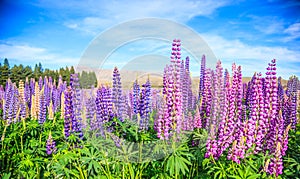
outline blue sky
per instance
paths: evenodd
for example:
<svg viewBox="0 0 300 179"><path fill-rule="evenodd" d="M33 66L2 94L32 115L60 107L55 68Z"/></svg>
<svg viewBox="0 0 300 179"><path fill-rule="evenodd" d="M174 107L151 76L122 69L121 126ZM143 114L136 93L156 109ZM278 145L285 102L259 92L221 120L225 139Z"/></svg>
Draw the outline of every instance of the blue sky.
<svg viewBox="0 0 300 179"><path fill-rule="evenodd" d="M37 62L41 62L46 67L54 69L66 65L77 65L83 52L94 38L102 32L120 23L140 18L152 17L172 20L185 25L197 32L207 43L217 58L223 62L223 66L230 69L232 61L242 66L243 76L250 76L255 72L264 72L268 62L273 58L278 59L278 74L286 78L294 74L300 77L300 3L296 1L279 1L275 0L263 1L236 1L224 0L216 1L212 0L198 1L179 0L175 2L171 0L159 1L141 1L137 0L125 1L114 0L110 1L103 1L89 0L85 1L69 0L60 1L52 0L22 1L13 1L3 0L0 5L0 20L1 24L0 39L0 59L8 58L11 64L24 64L33 65ZM125 65L126 59L151 53L155 55L149 46L153 46L154 41L146 41L129 44L118 51L110 57L112 62L106 64L105 68L112 68L115 64L121 67ZM192 73L197 76L200 67L192 64ZM163 53L170 55L170 48L165 44L155 47L166 47Z"/></svg>

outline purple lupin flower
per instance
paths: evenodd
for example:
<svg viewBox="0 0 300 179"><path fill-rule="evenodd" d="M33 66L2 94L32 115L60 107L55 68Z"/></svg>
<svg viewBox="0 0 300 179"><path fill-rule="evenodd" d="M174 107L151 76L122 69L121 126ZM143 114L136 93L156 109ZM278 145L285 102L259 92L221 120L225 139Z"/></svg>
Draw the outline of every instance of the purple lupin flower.
<svg viewBox="0 0 300 179"><path fill-rule="evenodd" d="M25 85L24 90L24 94L26 107L29 112L31 109L31 100L32 92L31 94L30 84L28 78L26 77Z"/></svg>
<svg viewBox="0 0 300 179"><path fill-rule="evenodd" d="M198 99L199 101L202 96L203 96L204 92L204 82L206 71L205 73L206 69L206 59L204 54L202 57L201 63L200 74L199 90L199 94Z"/></svg>
<svg viewBox="0 0 300 179"><path fill-rule="evenodd" d="M102 86L102 87L97 90L97 94L95 104L96 102L96 124L97 128L101 134L102 136L104 133L104 124L112 120L114 116L112 107L113 105L112 101L112 97L110 88Z"/></svg>
<svg viewBox="0 0 300 179"><path fill-rule="evenodd" d="M283 78L279 77L278 78L278 93L277 91L278 95L279 104L282 108L284 97L284 91L281 80Z"/></svg>
<svg viewBox="0 0 300 179"><path fill-rule="evenodd" d="M211 157L216 158L217 154L217 147L218 149L216 138L215 140L215 136L213 136L213 134L209 136L206 143L206 150L207 150L205 154L205 158L207 158ZM213 131L213 130L214 129L210 130Z"/></svg>
<svg viewBox="0 0 300 179"><path fill-rule="evenodd" d="M124 106L122 98L122 88L120 75L119 71L117 67L115 67L113 73L113 82L112 97L112 101L114 105L115 110L114 108L116 114L120 121L121 121L125 120L123 118Z"/></svg>
<svg viewBox="0 0 300 179"><path fill-rule="evenodd" d="M233 85L236 85L235 81L237 80L233 79L232 88L230 85L230 77L228 71L226 70L225 72L224 79L226 94L225 100L224 103L224 107L226 110L229 106L229 110L222 111L226 114L224 115L226 116L228 112L228 117L223 117L222 118L220 122L220 125L218 129L218 139L217 144L218 142L218 148L216 158L220 157L224 150L228 148L231 143L233 139L233 135L232 137L234 126L234 122L232 117L234 108L234 97L232 96L235 90L235 86Z"/></svg>
<svg viewBox="0 0 300 179"><path fill-rule="evenodd" d="M133 103L132 105L134 114L138 114L139 98L140 91L140 87L136 80L133 85L133 89L132 98Z"/></svg>
<svg viewBox="0 0 300 179"><path fill-rule="evenodd" d="M149 79L148 79L146 83L142 85L143 88L141 93L140 96L139 106L140 122L139 124L140 130L147 130L148 128L150 115L151 109L151 85Z"/></svg>
<svg viewBox="0 0 300 179"><path fill-rule="evenodd" d="M185 69L184 65L184 61L182 60L180 69L180 73L182 81L182 108L186 118L187 114L186 116L188 109L188 85L187 76L189 75L187 70Z"/></svg>
<svg viewBox="0 0 300 179"><path fill-rule="evenodd" d="M30 80L30 85L31 95L34 95L35 93L35 80L36 79L32 78ZM31 103L31 105L32 105L32 104Z"/></svg>
<svg viewBox="0 0 300 179"><path fill-rule="evenodd" d="M46 144L46 151L47 155L50 155L56 153L57 150L55 141L54 141L52 137L51 133L50 131Z"/></svg>
<svg viewBox="0 0 300 179"><path fill-rule="evenodd" d="M76 133L81 140L83 138L82 125L81 108L82 107L81 104L82 99L81 98L81 92L79 88L80 88L78 76L78 74L71 74L70 79L70 85L73 91L73 95L74 95L73 99L74 99L73 107L74 113L74 117L72 120L72 132Z"/></svg>
<svg viewBox="0 0 300 179"><path fill-rule="evenodd" d="M96 114L96 106L94 92L94 88L92 87L89 93L89 98L88 96L85 102L86 114L86 119L89 121L90 125L90 129L92 130L96 130L97 125L95 116Z"/></svg>
<svg viewBox="0 0 300 179"><path fill-rule="evenodd" d="M202 128L202 122L200 114L199 108L200 107L196 106L196 111L194 117L194 128Z"/></svg>
<svg viewBox="0 0 300 179"><path fill-rule="evenodd" d="M232 148L229 149L227 157L228 160L231 160L239 164L240 164L240 159L243 159L245 156L245 149L246 147L244 143L246 137L245 136L245 130L244 132L245 127L245 123L239 120L237 120L237 123L235 129L235 135L234 133L235 140L233 141Z"/></svg>
<svg viewBox="0 0 300 179"><path fill-rule="evenodd" d="M12 114L11 116L14 123L18 122L19 121L19 117L21 116L17 115L18 113L19 108L20 104L19 97L19 93L17 88L14 82L13 86L14 90L13 88L13 95L11 107L12 107L11 109Z"/></svg>
<svg viewBox="0 0 300 179"><path fill-rule="evenodd" d="M202 121L203 127L203 128L207 128L208 126L211 113L212 94L212 85L211 87L213 73L210 69L206 69L205 74L203 91L203 95L200 101L200 113Z"/></svg>
<svg viewBox="0 0 300 179"><path fill-rule="evenodd" d="M192 80L190 75L189 64L189 57L186 57L185 70L185 75L183 80L186 81L186 89L185 89L187 93L187 104L188 104L187 106L188 110L192 110L194 109L193 106L193 101L192 84Z"/></svg>
<svg viewBox="0 0 300 179"><path fill-rule="evenodd" d="M172 109L172 96L173 82L171 72L172 67L167 65L165 68L164 73L165 71L164 77L166 77L162 80L164 80L163 92L164 90L163 104L162 108L159 112L156 124L157 136L159 139L163 140L167 140L169 139L171 135L170 135L172 119L171 120L170 112Z"/></svg>
<svg viewBox="0 0 300 179"><path fill-rule="evenodd" d="M43 86L43 79L40 75L38 85L39 87L40 92L41 91Z"/></svg>
<svg viewBox="0 0 300 179"><path fill-rule="evenodd" d="M223 74L223 69L221 65L221 61L218 61L216 67L216 69L215 73L213 77L213 89L214 89L212 93L213 93L212 100L212 112L210 121L209 126L214 126L207 129L214 130L209 133L215 136L218 130L217 126L218 126L220 121L224 116L224 110L228 109L226 108L225 107L225 95L223 81L224 83Z"/></svg>
<svg viewBox="0 0 300 179"><path fill-rule="evenodd" d="M3 105L4 95L5 93L2 85L0 85L0 109L3 109Z"/></svg>
<svg viewBox="0 0 300 179"><path fill-rule="evenodd" d="M233 64L232 67L233 75L232 82L232 86L230 87L229 77L229 73L225 73L225 87L226 91L225 95L223 108L223 112L220 116L221 121L220 122L220 126L218 130L218 147L219 145L218 153L217 157L221 156L221 155L225 149L226 150L233 141L236 130L236 125L241 117L241 109L240 111L242 97L242 93L241 89L242 85L241 80L241 70L240 65L237 69L235 64ZM237 148L238 146L240 144L237 144Z"/></svg>
<svg viewBox="0 0 300 179"><path fill-rule="evenodd" d="M171 65L165 67L164 73L164 83L163 81L164 86L163 90L164 98L163 108L159 112L158 118L156 123L156 127L158 138L163 140L167 140L174 134L173 131L177 134L181 133L182 127L182 120L183 116L182 107L182 82L180 70L181 68L181 47L180 49L181 44L180 40L175 39L172 44Z"/></svg>
<svg viewBox="0 0 300 179"><path fill-rule="evenodd" d="M288 83L286 93L289 99L289 105L286 104L287 110L286 114L284 115L285 119L284 118L286 126L291 123L292 124L291 128L294 129L296 128L297 118L297 90L299 81L297 77L296 76L292 76L288 81Z"/></svg>
<svg viewBox="0 0 300 179"><path fill-rule="evenodd" d="M64 133L66 138L68 138L70 135L72 131L72 122L74 119L75 118L74 113L74 106L73 101L74 103L74 98L73 91L71 87L69 87L64 91L65 103L64 120Z"/></svg>
<svg viewBox="0 0 300 179"><path fill-rule="evenodd" d="M270 163L268 167L268 171L266 171L270 174L275 174L277 178L278 176L278 175L282 174L283 166L282 156L281 149L282 147L280 142L277 142L276 148L274 154L275 155L271 158Z"/></svg>
<svg viewBox="0 0 300 179"><path fill-rule="evenodd" d="M57 112L58 109L60 105L60 99L61 97L58 90L55 86L53 86L52 93L51 97L52 95L53 107L53 111L54 113Z"/></svg>
<svg viewBox="0 0 300 179"><path fill-rule="evenodd" d="M272 147L276 140L276 127L277 129L279 123L278 118L278 103L277 92L278 86L277 88L276 67L276 61L274 58L269 65L267 69L266 75L266 79L265 84L266 82L266 96L265 98L267 102L270 106L269 119L269 131L267 137L267 149L268 149L272 152L274 152L276 148Z"/></svg>
<svg viewBox="0 0 300 179"><path fill-rule="evenodd" d="M263 145L266 133L267 133L268 129L267 127L268 119L265 106L265 101L263 91L263 79L260 72L256 77L256 79L254 86L252 90L254 91L252 99L252 102L251 102L254 107L250 107L251 112L250 113L251 117L249 118L252 119L257 120L256 125L254 126L256 130L254 133L256 137L255 140L255 149L254 153L258 153L259 152L263 149ZM250 135L246 137L250 138ZM254 138L254 136L251 137ZM248 147L250 147L249 144Z"/></svg>
<svg viewBox="0 0 300 179"><path fill-rule="evenodd" d="M40 93L39 106L38 120L39 124L43 124L46 120L47 107L46 104L45 94L44 87Z"/></svg>
<svg viewBox="0 0 300 179"><path fill-rule="evenodd" d="M182 91L181 87L182 85L182 81L180 77L181 57L181 50L180 45L181 47L181 42L178 38L178 40L174 39L176 40L173 40L171 58L171 65L173 66L172 71L173 69L172 76L173 74L173 78L172 80L174 81L172 94L170 95L172 99L174 105L175 106L171 107L171 118L174 124L175 123L177 124L172 126L176 127L176 129L174 129L178 135L180 133L182 126ZM172 60L172 56L176 58L174 58Z"/></svg>
<svg viewBox="0 0 300 179"><path fill-rule="evenodd" d="M26 117L26 109L25 96L24 83L21 79L19 82L19 102L20 114L19 114L22 120L23 119Z"/></svg>
<svg viewBox="0 0 300 179"><path fill-rule="evenodd" d="M46 106L48 107L50 105L50 101L52 97L51 94L52 96L52 85L50 84L47 76L45 76L44 79L44 91Z"/></svg>
<svg viewBox="0 0 300 179"><path fill-rule="evenodd" d="M13 113L14 91L14 87L9 78L6 83L4 97L3 114L3 119L6 120L6 124L10 124L12 122L13 118Z"/></svg>

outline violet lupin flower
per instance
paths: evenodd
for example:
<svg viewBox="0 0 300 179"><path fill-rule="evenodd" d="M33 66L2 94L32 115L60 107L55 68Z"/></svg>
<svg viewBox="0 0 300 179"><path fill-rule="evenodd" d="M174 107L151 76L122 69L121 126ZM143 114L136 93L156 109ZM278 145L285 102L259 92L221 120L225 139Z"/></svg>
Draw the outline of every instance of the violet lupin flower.
<svg viewBox="0 0 300 179"><path fill-rule="evenodd" d="M212 132L215 137L215 135L218 130L217 126L218 126L220 121L224 116L224 110L226 110L225 105L225 95L223 81L224 81L223 76L223 69L221 65L221 61L218 61L216 66L216 70L214 75L213 78L213 86L214 92L213 90L212 107L212 112L210 122L209 120L210 124L208 125L213 125L213 127L209 127L208 129L212 129L216 131L209 132L212 134Z"/></svg>
<svg viewBox="0 0 300 179"><path fill-rule="evenodd" d="M122 96L122 88L120 75L119 71L117 67L115 67L113 73L113 84L112 97L112 101L114 105L116 114L120 121L123 121L123 114L124 110Z"/></svg>
<svg viewBox="0 0 300 179"><path fill-rule="evenodd" d="M150 115L151 109L151 85L149 79L148 79L146 83L143 86L142 84L143 88L141 94L140 93L139 109L140 119L141 117L140 123L139 125L141 130L147 130L148 128Z"/></svg>
<svg viewBox="0 0 300 179"><path fill-rule="evenodd" d="M3 109L3 105L4 95L5 93L2 85L0 85L0 109Z"/></svg>
<svg viewBox="0 0 300 179"><path fill-rule="evenodd" d="M270 106L269 119L269 131L267 137L267 149L268 149L272 152L276 151L274 147L272 147L275 142L276 138L276 126L277 128L279 122L278 119L278 103L277 92L278 86L277 88L276 71L276 61L274 58L269 65L267 69L266 76L266 96L265 98L267 102Z"/></svg>
<svg viewBox="0 0 300 179"><path fill-rule="evenodd" d="M20 117L18 114L18 112L20 104L19 97L19 93L15 83L13 85L14 90L12 91L14 91L13 96L13 104L12 102L13 106L12 111L13 112L12 116L13 118L13 122L15 123L19 121L19 117Z"/></svg>
<svg viewBox="0 0 300 179"><path fill-rule="evenodd" d="M278 78L278 93L277 91L278 95L279 104L282 108L284 97L284 91L281 80L283 78L279 77Z"/></svg>
<svg viewBox="0 0 300 179"><path fill-rule="evenodd" d="M255 141L255 148L254 153L257 153L263 150L263 145L265 137L266 134L268 130L267 126L268 120L268 118L265 107L265 101L263 91L263 79L262 81L261 73L259 73L258 75L257 73L255 84L256 88L254 90L254 86L252 90L256 92L253 95L251 104L256 106L255 107L251 107L250 110L251 116L255 117L255 118L257 121L255 128L256 128L255 136L256 136ZM249 135L248 138L250 137ZM253 137L254 139L254 136L252 136Z"/></svg>
<svg viewBox="0 0 300 179"><path fill-rule="evenodd" d="M201 64L200 75L199 90L199 94L198 99L199 101L202 96L203 96L204 92L204 82L206 71L205 73L206 69L206 59L204 54L202 57Z"/></svg>
<svg viewBox="0 0 300 179"><path fill-rule="evenodd" d="M96 129L96 125L97 125L95 116L96 114L96 106L94 94L93 91L94 93L94 88L92 87L89 94L90 94L89 98L88 96L85 102L86 110L86 117L90 124L90 128L91 130L95 130Z"/></svg>
<svg viewBox="0 0 300 179"><path fill-rule="evenodd" d="M205 74L204 82L203 95L200 101L200 115L202 120L203 128L207 128L208 126L211 113L212 94L212 85L211 87L213 73L210 69L206 69Z"/></svg>
<svg viewBox="0 0 300 179"><path fill-rule="evenodd" d="M65 97L64 104L64 133L66 138L68 138L70 135L72 131L72 122L74 119L75 118L74 113L74 106L73 101L74 103L74 98L73 91L71 87L68 87L64 92L64 99Z"/></svg>
<svg viewBox="0 0 300 179"><path fill-rule="evenodd" d="M72 132L75 132L79 137L81 139L83 138L82 127L81 109L81 93L79 88L80 88L78 76L78 74L71 74L70 79L70 85L73 91L74 98L73 96L74 101L73 105L75 106L73 107L74 113L74 117L72 121Z"/></svg>
<svg viewBox="0 0 300 179"><path fill-rule="evenodd" d="M199 108L200 107L196 106L196 112L194 116L194 128L202 128L202 122L200 114Z"/></svg>
<svg viewBox="0 0 300 179"><path fill-rule="evenodd" d="M137 119L139 123L139 126L140 130L146 130L147 126L146 121L146 103L145 105L146 101L146 93L145 89L142 89L140 96L139 106L138 110L138 114Z"/></svg>
<svg viewBox="0 0 300 179"><path fill-rule="evenodd" d="M38 85L39 87L40 92L41 91L43 86L43 79L40 75Z"/></svg>
<svg viewBox="0 0 300 179"><path fill-rule="evenodd" d="M139 98L140 91L140 87L136 80L133 85L133 90L132 99L133 103L132 105L134 114L138 114Z"/></svg>
<svg viewBox="0 0 300 179"><path fill-rule="evenodd" d="M241 72L240 65L236 70L236 66L234 63L232 66L233 76L232 81L232 85L230 88L229 73L225 74L225 86L226 92L224 100L223 112L221 116L220 114L220 119L221 119L218 131L218 146L221 146L218 150L218 155L217 157L221 156L221 155L225 149L226 150L233 141L236 128L236 123L237 125L240 115L239 110L239 106L243 104L239 103L242 97L240 92L241 84L241 75L240 77Z"/></svg>
<svg viewBox="0 0 300 179"><path fill-rule="evenodd" d="M181 68L181 50L180 46L181 46L180 40L175 39L172 44L171 65L166 66L165 70L164 79L164 105L163 110L164 111L160 110L158 119L157 126L158 137L163 140L167 140L171 137L173 130L178 134L182 131L182 119L183 115L182 110L182 88L181 90L182 83L180 70Z"/></svg>
<svg viewBox="0 0 300 179"><path fill-rule="evenodd" d="M193 131L194 129L194 119L191 112L189 112L188 115L188 124L187 122L188 126L187 124L187 130L189 131Z"/></svg>
<svg viewBox="0 0 300 179"><path fill-rule="evenodd" d="M180 73L182 81L182 106L183 112L186 116L186 114L188 110L188 83L187 79L188 73L186 69L184 67L184 61L182 60L181 64Z"/></svg>
<svg viewBox="0 0 300 179"><path fill-rule="evenodd" d="M291 128L294 129L296 128L297 118L297 94L298 82L299 84L298 79L296 76L291 76L289 80L286 92L289 99L289 105L286 104L287 109L286 109L288 114L285 114L285 119L284 119L287 126L290 122L292 124Z"/></svg>
<svg viewBox="0 0 300 179"><path fill-rule="evenodd" d="M112 102L111 97L112 99L110 87L109 89L103 86L97 90L97 94L95 104L96 102L96 126L102 136L104 133L104 124L112 120L114 116L112 109Z"/></svg>
<svg viewBox="0 0 300 179"><path fill-rule="evenodd" d="M9 78L6 83L4 96L3 113L3 119L6 120L6 124L10 124L12 122L13 118L13 113L14 91L14 87Z"/></svg>
<svg viewBox="0 0 300 179"><path fill-rule="evenodd" d="M54 113L57 112L60 105L60 101L61 95L59 92L59 90L54 86L53 85L52 94L53 107L53 111Z"/></svg>
<svg viewBox="0 0 300 179"><path fill-rule="evenodd" d="M24 119L26 116L26 109L25 96L24 83L21 79L19 82L19 101L20 115L21 119Z"/></svg>
<svg viewBox="0 0 300 179"><path fill-rule="evenodd" d="M39 107L38 120L39 124L43 124L46 120L46 116L47 110L46 101L44 91L44 87L40 93Z"/></svg>
<svg viewBox="0 0 300 179"><path fill-rule="evenodd" d="M173 77L171 74L172 70L172 66L170 66L166 65L164 72L165 72L164 77L164 82L163 91L165 91L163 98L163 105L161 110L159 110L158 118L156 123L157 137L162 140L167 140L170 138L171 134L170 134L172 127L172 121L170 112L172 111L172 107L173 103L172 99L173 83Z"/></svg>
<svg viewBox="0 0 300 179"><path fill-rule="evenodd" d="M31 98L32 94L30 88L30 84L28 80L28 78L26 78L24 90L24 94L26 107L29 112L31 108Z"/></svg>
<svg viewBox="0 0 300 179"><path fill-rule="evenodd" d="M217 147L218 149L216 138L215 140L215 136L210 135L207 140L206 145L206 150L207 150L205 154L205 158L207 158L212 157L216 159L217 153ZM215 129L211 129L212 132Z"/></svg>
<svg viewBox="0 0 300 179"><path fill-rule="evenodd" d="M181 87L182 85L182 81L180 77L181 57L181 50L180 45L181 47L181 42L178 38L178 40L174 39L176 40L173 40L172 54L175 58L173 60L171 56L171 62L173 73L170 73L173 75L173 79L172 79L174 82L173 86L173 90L171 96L174 106L170 109L172 109L171 116L173 122L177 124L172 126L176 126L176 129L174 129L178 135L181 131L182 125L182 91Z"/></svg>
<svg viewBox="0 0 300 179"><path fill-rule="evenodd" d="M291 116L290 114L291 119L292 129L296 129L297 119L297 95L298 94L294 93L291 98L292 98L291 101L290 112L291 110Z"/></svg>
<svg viewBox="0 0 300 179"><path fill-rule="evenodd" d="M50 131L46 144L46 151L47 155L50 155L56 153L57 150L55 141L54 141L52 137L51 133Z"/></svg>
<svg viewBox="0 0 300 179"><path fill-rule="evenodd" d="M245 124L239 120L237 120L236 128L235 131L236 131L234 137L235 137L235 141L234 139L232 147L233 148L229 149L227 159L230 160L231 160L239 164L240 164L240 159L243 159L245 156L245 150L246 146L245 146L244 142L246 139L244 131L245 127Z"/></svg>
<svg viewBox="0 0 300 179"><path fill-rule="evenodd" d="M274 157L271 158L270 163L268 167L268 171L266 171L270 174L275 174L277 178L278 176L278 175L282 174L283 167L283 163L282 158L281 149L282 147L280 142L277 142L276 145L275 154L274 152Z"/></svg>

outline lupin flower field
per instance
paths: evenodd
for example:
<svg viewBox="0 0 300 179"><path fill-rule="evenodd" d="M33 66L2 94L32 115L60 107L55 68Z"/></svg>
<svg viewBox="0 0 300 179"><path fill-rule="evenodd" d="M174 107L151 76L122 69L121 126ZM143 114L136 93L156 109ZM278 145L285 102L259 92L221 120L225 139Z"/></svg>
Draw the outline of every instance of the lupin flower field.
<svg viewBox="0 0 300 179"><path fill-rule="evenodd" d="M300 178L300 83L298 77L292 76L285 82L277 72L276 60L271 58L264 72L255 72L250 80L245 81L242 75L243 67L232 63L232 69L223 69L221 60L217 62L214 69L206 68L206 56L203 55L199 71L199 86L196 90L192 88L192 77L190 71L190 57L182 57L180 39L173 39L169 64L164 67L162 88L152 87L150 79L141 84L138 79L133 81L130 89L122 88L122 77L117 67L112 70L112 82L108 84L100 84L95 88L82 88L78 73L69 74L69 81L64 81L61 76L57 79L45 76L18 81L14 81L8 78L5 85L0 87L0 136L0 177L5 178L124 178L174 178L178 179L197 178L228 178L245 179L268 178Z"/></svg>

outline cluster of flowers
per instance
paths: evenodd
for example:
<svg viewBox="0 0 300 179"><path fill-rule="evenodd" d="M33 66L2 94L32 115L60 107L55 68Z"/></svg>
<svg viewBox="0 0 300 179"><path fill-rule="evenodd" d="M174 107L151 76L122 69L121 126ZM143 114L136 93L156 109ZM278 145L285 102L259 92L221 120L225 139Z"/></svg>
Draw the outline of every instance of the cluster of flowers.
<svg viewBox="0 0 300 179"><path fill-rule="evenodd" d="M151 99L151 93L152 95L151 89L151 85L149 79L149 77L145 84L142 85L142 90L140 87L137 80L134 82L132 92L129 93L130 97L130 100L132 108L133 114L132 118L136 120L139 125L140 130L147 130L149 126L149 122L150 114L152 110Z"/></svg>
<svg viewBox="0 0 300 179"><path fill-rule="evenodd" d="M181 41L178 39L174 39L172 45L171 64L167 65L164 70L163 81L163 100L162 109L158 112L159 114L157 119L155 122L155 129L156 129L158 138L163 140L167 140L171 138L174 134L180 134L184 130L193 130L195 126L197 128L201 127L201 123L198 116L193 117L190 111L195 108L196 101L196 97L192 94L191 79L189 69L189 57L186 58L187 61L181 60Z"/></svg>
<svg viewBox="0 0 300 179"><path fill-rule="evenodd" d="M26 79L25 83L21 80L19 83L19 87L16 86L16 83L13 83L8 79L5 87L5 91L1 86L0 91L1 106L3 109L3 118L8 125L12 122L17 122L30 116L33 119L37 120L41 124L45 123L47 111L49 115L49 119L53 119L54 112L58 112L61 101L61 93L65 90L66 86L66 82L62 81L60 76L57 87L55 82L50 76L49 78L45 77L44 80L41 76L38 82L33 79L30 80Z"/></svg>
<svg viewBox="0 0 300 179"><path fill-rule="evenodd" d="M90 91L89 95L90 96L86 95L85 104L85 111L86 117L89 121L90 125L90 129L97 131L102 135L103 135L105 131L109 132L113 130L113 126L107 126L106 123L111 122L113 118L117 118L120 122L124 122L125 119L129 119L134 121L138 123L140 130L146 130L148 129L150 114L154 107L156 110L156 106L152 106L152 102L153 96L159 96L156 90L152 91L151 86L149 79L142 86L142 90L136 80L133 84L133 89L128 91L127 94L123 91L121 81L121 77L119 71L117 67L115 67L113 73L113 80L112 87L101 85L96 91L96 97L94 94L94 88ZM152 93L156 93L155 95Z"/></svg>
<svg viewBox="0 0 300 179"><path fill-rule="evenodd" d="M83 138L82 125L82 119L81 115L82 111L81 93L79 83L78 74L71 74L70 81L70 86L67 87L64 91L64 98L62 98L63 108L64 108L61 112L61 114L64 118L64 134L67 139L71 134L75 134L77 136L81 139Z"/></svg>
<svg viewBox="0 0 300 179"><path fill-rule="evenodd" d="M5 90L0 86L0 96L1 106L3 110L3 119L7 125L18 122L26 118L31 117L32 120L37 120L39 124L43 124L46 120L47 113L48 115L48 119L53 120L54 118L54 113L58 111L61 103L61 97L63 93L67 86L65 81L64 83L60 76L58 83L50 77L44 77L44 80L41 76L37 82L33 79L30 80L26 79L25 84L21 79L19 82L18 88L15 82L13 84L9 78L6 83ZM51 145L55 145L54 140Z"/></svg>
<svg viewBox="0 0 300 179"><path fill-rule="evenodd" d="M223 71L221 61L217 62L215 71L206 67L206 59L203 55L201 62L199 90L197 96L193 93L189 67L190 66L189 57L184 60L181 59L181 42L178 38L172 42L171 62L164 68L163 83L163 90L152 89L149 79L141 86L135 81L131 90L127 91L122 90L121 76L117 66L113 71L112 87L102 85L96 90L92 88L87 94L80 90L78 75L73 73L70 78L70 86L60 78L57 83L50 78L39 78L38 83L33 79L19 82L18 87L8 79L5 88L0 85L0 106L3 110L3 119L7 125L20 121L28 117L43 124L48 113L48 119L54 119L54 114L60 110L62 119L64 119L64 134L67 139L73 133L79 140L83 138L82 128L89 124L90 130L99 132L103 136L105 131L109 132L114 130L113 125L109 126L105 124L116 118L123 122L127 119L136 121L141 131L148 131L149 121L151 111L158 111L154 124L154 128L157 132L157 137L162 140L170 140L174 135L176 140L182 131L191 131L197 128L203 128L209 131L209 137L207 141L207 152L205 157L212 157L216 159L227 152L227 158L238 163L248 154L270 151L273 157L264 169L268 172L277 175L282 173L282 157L287 149L288 133L290 128L294 129L297 122L297 108L300 109L300 83L297 77L291 77L288 82L286 91L282 85L281 78L276 78L276 61L272 60L268 65L265 77L260 73L256 73L249 82L243 84L241 66L232 65L232 78L227 70ZM50 133L47 142L47 154L55 153L56 149L54 141ZM118 145L120 142L117 136L112 135Z"/></svg>
<svg viewBox="0 0 300 179"><path fill-rule="evenodd" d="M276 61L274 58L267 68L266 76L262 77L262 73L254 74L251 81L247 84L242 84L241 66L237 67L234 63L231 68L233 72L231 80L227 71L222 76L222 69L220 60L217 64L216 70L205 69L203 80L203 90L200 95L201 99L200 106L201 115L204 125L209 131L209 137L207 141L207 152L205 157L211 157L218 159L228 148L228 153L227 158L238 163L249 153L256 153L269 151L274 156L264 169L269 173L278 175L282 173L283 166L282 157L287 149L288 136L288 132L291 126L295 126L296 120L296 100L287 102L283 99L294 99L297 89L288 87L286 96L280 82L280 77L277 85L276 68ZM291 81L292 86L298 86ZM290 92L292 97L287 97Z"/></svg>

